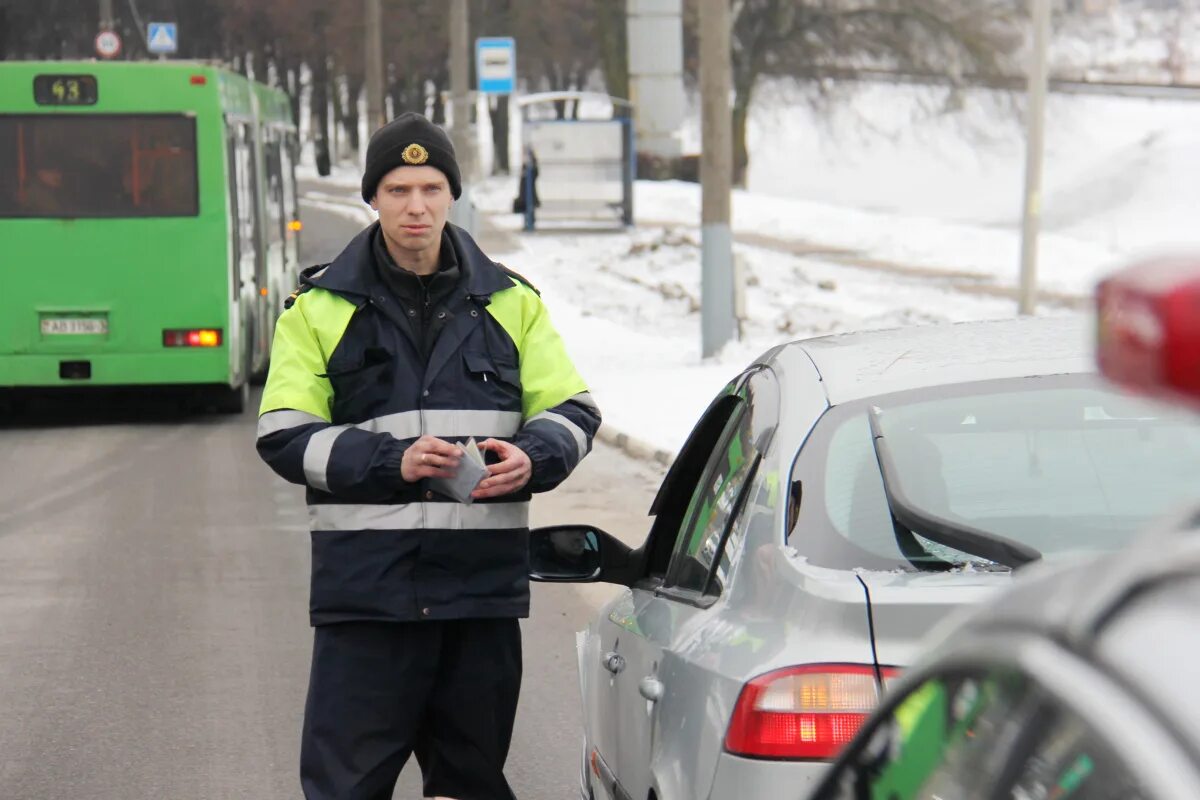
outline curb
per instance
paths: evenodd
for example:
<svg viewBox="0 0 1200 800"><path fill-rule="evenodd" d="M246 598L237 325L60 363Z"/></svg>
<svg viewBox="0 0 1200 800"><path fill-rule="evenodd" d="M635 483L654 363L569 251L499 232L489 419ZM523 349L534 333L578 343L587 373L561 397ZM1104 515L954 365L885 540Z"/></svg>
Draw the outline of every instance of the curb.
<svg viewBox="0 0 1200 800"><path fill-rule="evenodd" d="M619 449L631 457L642 460L655 462L665 467L670 467L675 458L675 454L655 447L626 433L618 431L603 422L595 438Z"/></svg>

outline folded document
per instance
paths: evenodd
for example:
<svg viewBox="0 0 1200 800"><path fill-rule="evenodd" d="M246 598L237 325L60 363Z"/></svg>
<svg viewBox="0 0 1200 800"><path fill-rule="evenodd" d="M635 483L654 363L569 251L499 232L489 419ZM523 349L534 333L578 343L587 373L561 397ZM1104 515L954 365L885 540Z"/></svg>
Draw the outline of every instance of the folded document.
<svg viewBox="0 0 1200 800"><path fill-rule="evenodd" d="M433 489L454 499L459 502L468 504L472 503L471 494L482 480L488 475L483 456L474 439L470 438L466 443L455 443L462 453L456 475L452 478L436 478L429 480Z"/></svg>

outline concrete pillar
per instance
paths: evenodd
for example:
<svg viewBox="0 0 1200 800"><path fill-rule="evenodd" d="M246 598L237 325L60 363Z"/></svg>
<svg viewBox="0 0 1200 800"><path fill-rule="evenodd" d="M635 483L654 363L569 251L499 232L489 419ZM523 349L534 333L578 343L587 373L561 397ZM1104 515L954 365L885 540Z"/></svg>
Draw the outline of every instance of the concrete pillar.
<svg viewBox="0 0 1200 800"><path fill-rule="evenodd" d="M673 160L681 154L680 130L684 116L682 0L627 0L628 52L630 79L630 90L638 152Z"/></svg>

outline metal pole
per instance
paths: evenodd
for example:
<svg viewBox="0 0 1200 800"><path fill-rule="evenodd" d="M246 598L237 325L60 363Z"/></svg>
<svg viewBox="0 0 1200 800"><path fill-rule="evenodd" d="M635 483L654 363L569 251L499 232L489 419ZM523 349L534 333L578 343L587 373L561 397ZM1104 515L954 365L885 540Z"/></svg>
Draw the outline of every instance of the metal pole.
<svg viewBox="0 0 1200 800"><path fill-rule="evenodd" d="M1042 200L1042 168L1043 164L1045 103L1048 79L1047 52L1051 14L1050 0L1030 0L1033 31L1031 60L1028 78L1027 141L1019 297L1019 313L1023 315L1034 314L1036 310L1036 281L1038 240Z"/></svg>
<svg viewBox="0 0 1200 800"><path fill-rule="evenodd" d="M114 17L112 0L100 0L99 9L99 31L109 30L113 30L114 26Z"/></svg>
<svg viewBox="0 0 1200 800"><path fill-rule="evenodd" d="M707 358L718 352L735 334L734 288L731 226L732 139L731 92L731 21L730 0L701 0L700 29L700 84L702 103L702 149L700 169L702 188L702 250L701 315L702 355Z"/></svg>
<svg viewBox="0 0 1200 800"><path fill-rule="evenodd" d="M450 25L450 68L452 112L453 116L451 134L464 182L471 182L475 177L475 158L470 134L469 61L469 17L468 0L451 0L449 21Z"/></svg>
<svg viewBox="0 0 1200 800"><path fill-rule="evenodd" d="M386 122L383 102L382 13L381 0L365 0L365 82L368 136ZM351 98L351 102L357 102L357 98Z"/></svg>

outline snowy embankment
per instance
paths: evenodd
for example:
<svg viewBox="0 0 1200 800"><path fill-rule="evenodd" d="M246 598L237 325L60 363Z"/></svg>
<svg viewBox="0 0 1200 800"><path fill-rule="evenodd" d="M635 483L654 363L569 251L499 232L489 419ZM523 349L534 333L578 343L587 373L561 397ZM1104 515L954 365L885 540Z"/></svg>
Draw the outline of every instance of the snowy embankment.
<svg viewBox="0 0 1200 800"><path fill-rule="evenodd" d="M1014 315L1010 294L1018 272L1022 131L1010 101L991 93L968 93L956 111L930 111L930 98L909 87L868 87L841 102L822 120L778 87L771 87L751 117L749 191L734 194L735 253L746 285L742 339L709 360L699 356L699 186L677 182L637 183L635 213L640 225L628 232L547 226L533 235L520 234L520 220L509 212L516 179L495 178L474 186L473 196L493 225L512 234L493 256L529 277L542 291L557 326L605 412L606 425L663 450L675 451L716 391L759 353L780 342L829 332ZM1161 247L1200 246L1194 219L1200 207L1200 103L1053 96L1048 109L1047 154L1039 276L1043 289L1085 298L1099 275L1135 256ZM356 197L357 171L349 169L329 180L327 196L310 198L317 204ZM1046 306L1042 313L1063 313L1059 306Z"/></svg>

